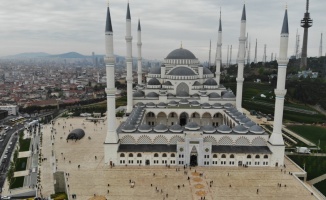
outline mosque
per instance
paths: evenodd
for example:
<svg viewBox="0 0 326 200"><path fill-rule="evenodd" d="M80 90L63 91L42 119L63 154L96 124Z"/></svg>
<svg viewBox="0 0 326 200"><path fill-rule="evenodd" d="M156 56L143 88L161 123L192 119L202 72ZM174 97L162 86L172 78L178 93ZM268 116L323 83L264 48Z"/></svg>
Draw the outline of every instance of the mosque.
<svg viewBox="0 0 326 200"><path fill-rule="evenodd" d="M105 29L106 54L105 58L107 79L107 135L104 143L105 161L106 165L134 165L151 166L155 165L226 166L266 166L272 167L284 164L284 143L281 130L282 124L285 89L285 79L287 62L288 38L288 24L287 9L285 12L281 35L279 66L277 87L275 91L276 96L274 129L272 135L265 132L263 128L253 122L243 113L241 104L242 100L244 60L246 35L246 9L243 5L240 27L237 86L237 96L220 84L222 33L221 15L219 22L216 64L216 71L214 75L208 68L202 66L194 54L190 51L182 47L174 50L166 56L162 65L151 69L147 77L146 83L142 83L141 25L139 20L137 40L138 52L138 85L132 89L132 44L130 7L128 2L126 20L126 41L127 51L126 55L127 69L127 101L126 116L123 123L116 128L115 109L115 87L114 74L115 61L113 43L113 32L109 4L107 9L106 30Z"/></svg>

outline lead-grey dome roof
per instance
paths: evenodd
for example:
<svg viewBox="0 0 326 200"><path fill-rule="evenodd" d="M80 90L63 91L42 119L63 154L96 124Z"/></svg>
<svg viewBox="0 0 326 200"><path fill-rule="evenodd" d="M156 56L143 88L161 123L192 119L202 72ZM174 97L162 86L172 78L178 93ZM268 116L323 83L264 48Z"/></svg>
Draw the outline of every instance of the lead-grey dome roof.
<svg viewBox="0 0 326 200"><path fill-rule="evenodd" d="M133 93L133 97L144 97L144 93L141 91L137 91Z"/></svg>
<svg viewBox="0 0 326 200"><path fill-rule="evenodd" d="M222 108L222 107L221 103L216 103L212 105L214 106L212 107L217 108Z"/></svg>
<svg viewBox="0 0 326 200"><path fill-rule="evenodd" d="M174 106L178 105L178 102L177 102L173 100L174 101L170 101L169 104L170 105Z"/></svg>
<svg viewBox="0 0 326 200"><path fill-rule="evenodd" d="M158 94L154 92L151 92L146 95L148 97L159 97L159 95Z"/></svg>
<svg viewBox="0 0 326 200"><path fill-rule="evenodd" d="M203 74L205 75L210 74L214 74L210 71L211 70L206 67L204 67L203 70Z"/></svg>
<svg viewBox="0 0 326 200"><path fill-rule="evenodd" d="M220 98L220 95L218 93L214 92L212 93L211 93L208 95L210 99L211 98Z"/></svg>
<svg viewBox="0 0 326 200"><path fill-rule="evenodd" d="M190 122L186 124L185 128L189 130L196 130L200 129L199 125L195 122Z"/></svg>
<svg viewBox="0 0 326 200"><path fill-rule="evenodd" d="M178 95L175 96L180 97L189 97L189 93L185 91L182 91L176 94Z"/></svg>
<svg viewBox="0 0 326 200"><path fill-rule="evenodd" d="M163 84L163 85L172 86L172 83L169 81L168 81Z"/></svg>
<svg viewBox="0 0 326 200"><path fill-rule="evenodd" d="M206 125L202 127L202 128L205 133L214 133L216 131L215 127L214 127L211 125Z"/></svg>
<svg viewBox="0 0 326 200"><path fill-rule="evenodd" d="M252 126L249 130L251 132L257 134L263 134L265 132L263 128L257 125Z"/></svg>
<svg viewBox="0 0 326 200"><path fill-rule="evenodd" d="M168 129L172 132L182 132L182 127L180 125L176 124L174 125L173 125Z"/></svg>
<svg viewBox="0 0 326 200"><path fill-rule="evenodd" d="M202 107L205 108L210 108L212 106L210 104L206 102L207 103L202 104Z"/></svg>
<svg viewBox="0 0 326 200"><path fill-rule="evenodd" d="M221 97L226 98L235 98L235 96L232 92L228 92L226 93Z"/></svg>
<svg viewBox="0 0 326 200"><path fill-rule="evenodd" d="M152 127L150 125L146 124L143 124L139 126L138 129L140 132L148 132L152 131Z"/></svg>
<svg viewBox="0 0 326 200"><path fill-rule="evenodd" d="M159 132L165 132L169 129L168 128L167 126L163 124L160 124L154 127L154 131Z"/></svg>
<svg viewBox="0 0 326 200"><path fill-rule="evenodd" d="M153 78L149 80L147 84L150 85L161 85L160 81L156 78Z"/></svg>
<svg viewBox="0 0 326 200"><path fill-rule="evenodd" d="M224 108L232 108L232 104L230 103L226 103L225 105L224 103Z"/></svg>
<svg viewBox="0 0 326 200"><path fill-rule="evenodd" d="M212 78L207 79L204 83L204 85L212 86L216 86L217 84L217 82Z"/></svg>
<svg viewBox="0 0 326 200"><path fill-rule="evenodd" d="M177 67L171 70L168 74L168 75L179 76L193 76L197 74L194 71L187 67L183 67L181 66L182 67Z"/></svg>
<svg viewBox="0 0 326 200"><path fill-rule="evenodd" d="M252 121L248 121L250 122L247 122L243 125L247 128L250 128L256 125L257 124Z"/></svg>
<svg viewBox="0 0 326 200"><path fill-rule="evenodd" d="M192 100L191 105L195 106L199 106L201 104L197 101L193 101Z"/></svg>
<svg viewBox="0 0 326 200"><path fill-rule="evenodd" d="M162 102L161 102L156 106L161 107L166 107L168 105L166 103Z"/></svg>
<svg viewBox="0 0 326 200"><path fill-rule="evenodd" d="M201 86L202 84L197 81L195 81L193 85L194 86Z"/></svg>
<svg viewBox="0 0 326 200"><path fill-rule="evenodd" d="M132 132L136 130L135 126L131 124L125 124L123 128L122 127L122 131L127 132Z"/></svg>
<svg viewBox="0 0 326 200"><path fill-rule="evenodd" d="M230 127L224 124L225 125L220 125L217 129L218 132L225 133L231 133L232 131Z"/></svg>
<svg viewBox="0 0 326 200"><path fill-rule="evenodd" d="M168 59L196 59L195 55L190 51L186 49L180 48L178 49L176 49L169 53L167 57L165 58Z"/></svg>
<svg viewBox="0 0 326 200"><path fill-rule="evenodd" d="M153 67L152 69L151 67L149 74L161 74L161 67Z"/></svg>
<svg viewBox="0 0 326 200"><path fill-rule="evenodd" d="M234 132L242 134L240 133L247 133L248 131L248 129L242 125L238 125L234 127L233 130Z"/></svg>

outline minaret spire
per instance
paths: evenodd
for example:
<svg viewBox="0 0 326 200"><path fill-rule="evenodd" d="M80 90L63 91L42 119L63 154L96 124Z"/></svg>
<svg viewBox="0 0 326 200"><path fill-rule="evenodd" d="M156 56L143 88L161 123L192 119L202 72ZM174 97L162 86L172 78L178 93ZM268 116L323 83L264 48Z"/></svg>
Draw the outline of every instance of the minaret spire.
<svg viewBox="0 0 326 200"><path fill-rule="evenodd" d="M237 84L236 107L241 113L242 111L242 104L243 86L244 79L243 76L244 72L245 54L245 44L247 39L246 36L246 10L245 5L244 3L242 13L240 29L239 46L238 66Z"/></svg>
<svg viewBox="0 0 326 200"><path fill-rule="evenodd" d="M222 29L221 12L221 7L220 10L220 16L219 21L218 38L217 44L216 61L216 65L215 76L217 84L220 85L221 66L222 60Z"/></svg>
<svg viewBox="0 0 326 200"><path fill-rule="evenodd" d="M283 165L284 159L284 150L285 148L282 133L283 112L284 108L284 101L287 90L285 88L286 77L286 73L287 65L289 60L287 56L288 50L288 35L289 37L288 25L287 8L285 11L280 39L280 48L279 57L277 60L278 64L277 87L275 90L275 103L274 122L273 131L271 136L269 139L269 145L273 153L272 161L272 165Z"/></svg>
<svg viewBox="0 0 326 200"><path fill-rule="evenodd" d="M104 149L105 157L104 159L106 164L110 163L113 164L117 162L117 156L116 158L118 146L118 136L116 130L116 120L115 113L115 106L116 106L115 99L116 90L115 85L115 60L113 44L113 32L110 13L109 2L107 5L107 13L105 31L105 44L106 54L104 59L106 66L107 85L105 90L107 95L107 133L106 138L104 144Z"/></svg>
<svg viewBox="0 0 326 200"><path fill-rule="evenodd" d="M126 113L127 115L131 113L133 105L132 100L133 102L132 95L132 86L133 82L132 73L132 59L133 61L132 54L132 38L133 40L131 33L131 19L129 1L127 5L126 24L126 38L125 36L127 51L126 55L127 75L126 79L127 83L127 109Z"/></svg>
<svg viewBox="0 0 326 200"><path fill-rule="evenodd" d="M138 35L137 33L138 39L137 43L138 51L138 85L142 84L142 54L141 50L142 46L141 37L141 31L140 18L138 21Z"/></svg>

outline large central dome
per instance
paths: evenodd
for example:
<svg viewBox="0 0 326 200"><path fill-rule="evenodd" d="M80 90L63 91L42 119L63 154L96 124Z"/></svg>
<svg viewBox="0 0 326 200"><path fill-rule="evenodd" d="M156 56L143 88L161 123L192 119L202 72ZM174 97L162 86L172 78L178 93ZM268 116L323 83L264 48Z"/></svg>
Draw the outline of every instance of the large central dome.
<svg viewBox="0 0 326 200"><path fill-rule="evenodd" d="M195 55L190 51L186 49L181 48L173 50L171 53L170 52L166 58L167 59L196 59Z"/></svg>

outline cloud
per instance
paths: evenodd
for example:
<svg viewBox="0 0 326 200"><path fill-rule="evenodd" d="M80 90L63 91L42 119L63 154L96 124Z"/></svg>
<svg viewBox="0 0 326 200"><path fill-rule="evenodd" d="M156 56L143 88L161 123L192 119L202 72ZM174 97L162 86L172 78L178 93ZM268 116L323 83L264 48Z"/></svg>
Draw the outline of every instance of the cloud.
<svg viewBox="0 0 326 200"><path fill-rule="evenodd" d="M77 51L81 53L90 55L93 50L99 54L104 54L104 30L106 15L106 0L58 0L54 1L32 0L16 0L14 1L1 1L3 10L0 10L0 22L1 26L0 37L0 45L6 48L0 48L0 55L9 55L23 52L40 51L51 53L61 53L69 51ZM172 50L180 47L181 40L184 47L192 51L202 62L208 60L209 40L212 40L212 58L214 58L216 45L219 14L220 6L222 10L223 38L223 58L226 59L227 45L233 45L233 60L236 60L242 8L242 2L234 0L201 0L167 0L161 1L139 0L130 0L131 16L132 14L133 56L137 55L136 37L137 19L140 18L142 26L143 58L162 59ZM251 43L251 60L253 60L254 54L255 39L258 38L258 60L262 60L264 43L267 45L267 55L269 60L271 52L278 54L280 32L284 13L285 1L275 0L268 1L254 0L246 0L247 16L247 29ZM115 54L125 55L125 29L126 1L116 0L110 0L110 7L114 33ZM326 16L323 8L325 4L323 0L316 0L310 3L310 12L314 22L313 27L309 29L309 35L308 52L309 56L318 56L320 35L324 27L323 20ZM305 0L288 0L290 33L289 56L294 53L296 29L303 38L303 30L299 25L305 11Z"/></svg>

